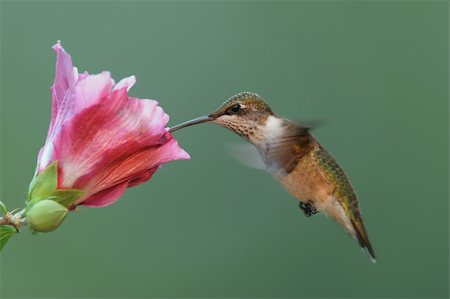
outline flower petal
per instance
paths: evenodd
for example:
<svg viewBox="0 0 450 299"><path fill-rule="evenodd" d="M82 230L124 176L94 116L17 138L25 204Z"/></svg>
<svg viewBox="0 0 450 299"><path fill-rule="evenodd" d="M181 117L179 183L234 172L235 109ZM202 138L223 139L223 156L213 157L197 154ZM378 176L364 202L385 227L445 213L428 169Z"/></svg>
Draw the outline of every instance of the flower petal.
<svg viewBox="0 0 450 299"><path fill-rule="evenodd" d="M71 100L70 115L64 120L67 121L71 117L79 113L84 109L97 104L110 94L112 88L114 83L109 72L101 72L103 73L88 76L82 80L79 81L75 87L71 95Z"/></svg>
<svg viewBox="0 0 450 299"><path fill-rule="evenodd" d="M71 57L62 47L59 41L52 47L55 52L57 57L55 71L55 78L52 88L51 86L52 100L52 110L50 124L44 147L40 151L38 157L38 163L37 172L47 167L51 160L53 149L52 138L55 134L55 130L63 112L68 101L66 97L69 92L69 89L76 83L78 74L75 67L73 67Z"/></svg>
<svg viewBox="0 0 450 299"><path fill-rule="evenodd" d="M116 201L117 201L126 190L126 189L143 183L147 181L151 178L153 174L159 167L156 167L145 171L139 176L133 178L133 179L117 185L108 189L99 192L93 195L86 199L81 199L74 205L78 205L80 204L91 207L104 207L114 203Z"/></svg>
<svg viewBox="0 0 450 299"><path fill-rule="evenodd" d="M174 160L189 159L189 155L183 150L179 148L175 139L171 139L169 142L155 149L149 149L140 153L137 153L121 161L117 161L113 163L101 173L101 176L91 177L91 183L89 188L93 193L96 190L101 190L112 183L116 179L125 178L126 182L118 184L123 191L109 191L107 192L101 191L86 199L81 199L75 203L93 207L103 207L112 204L121 196L125 189L142 184L149 180L157 169L164 163ZM139 169L145 169L140 175L137 175ZM98 185L92 185L96 183Z"/></svg>
<svg viewBox="0 0 450 299"><path fill-rule="evenodd" d="M125 78L120 81L115 85L113 90L116 90L127 87L126 88L126 90L129 91L132 87L135 84L136 80L135 76L131 76L126 78Z"/></svg>
<svg viewBox="0 0 450 299"><path fill-rule="evenodd" d="M189 155L179 147L175 140L166 130L165 126L168 121L168 115L158 106L156 101L128 98L126 89L122 88L103 98L98 104L85 109L71 120L65 124L55 143L56 147L55 151L61 162L60 187L65 188L74 188L84 190L89 196L121 183L131 181L131 185L135 185L146 180L136 178L141 174L164 163L174 160L183 159L188 159Z"/></svg>
<svg viewBox="0 0 450 299"><path fill-rule="evenodd" d="M86 187L86 189L93 193L97 192L112 184L116 184L121 181L124 180L130 181L130 187L141 184L147 181L151 176L141 175L150 169L152 170L158 168L163 164L175 160L189 159L189 155L184 150L180 149L175 139L172 138L163 145L146 148L142 150L129 155L126 157L116 160L105 167L102 172L90 177ZM77 182L75 186L79 183Z"/></svg>
<svg viewBox="0 0 450 299"><path fill-rule="evenodd" d="M87 76L70 88L66 93L64 100L61 102L54 120L52 120L53 127L49 130L46 142L38 158L39 170L44 169L52 161L56 159L55 146L56 140L61 133L60 130L66 123L70 123L72 117L86 108L97 104L104 98L108 96L114 84L109 72L103 72L100 74ZM54 105L58 101L54 100Z"/></svg>
<svg viewBox="0 0 450 299"><path fill-rule="evenodd" d="M61 45L60 41L59 41L52 47L56 54L57 58L56 62L55 77L54 83L51 89L52 93L52 98L53 102L52 109L52 122L55 118L59 108L63 106L63 102L65 102L65 97L70 87L76 83L78 75L76 68L73 67L71 56L66 52ZM51 130L53 122L51 124Z"/></svg>
<svg viewBox="0 0 450 299"><path fill-rule="evenodd" d="M127 181L123 183L119 184L97 193L87 199L83 201L83 205L91 207L103 207L111 204L118 200L126 190L128 186L128 185ZM76 202L75 205L76 205L80 204Z"/></svg>

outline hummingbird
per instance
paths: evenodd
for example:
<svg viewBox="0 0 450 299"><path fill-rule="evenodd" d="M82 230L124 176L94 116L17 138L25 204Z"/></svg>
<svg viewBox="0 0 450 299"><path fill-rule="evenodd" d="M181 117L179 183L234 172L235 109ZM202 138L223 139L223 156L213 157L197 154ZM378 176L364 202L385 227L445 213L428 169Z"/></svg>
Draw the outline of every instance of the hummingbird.
<svg viewBox="0 0 450 299"><path fill-rule="evenodd" d="M299 207L307 217L321 212L341 225L346 232L358 242L361 247L367 251L372 261L376 262L375 254L364 225L356 195L352 186L346 174L336 160L311 134L309 126L299 124L276 115L262 97L255 93L249 92L243 92L229 98L213 113L193 119L170 128L170 133L191 125L209 122L217 124L234 132L250 142L256 149L267 169L281 184L287 191L299 200Z"/></svg>

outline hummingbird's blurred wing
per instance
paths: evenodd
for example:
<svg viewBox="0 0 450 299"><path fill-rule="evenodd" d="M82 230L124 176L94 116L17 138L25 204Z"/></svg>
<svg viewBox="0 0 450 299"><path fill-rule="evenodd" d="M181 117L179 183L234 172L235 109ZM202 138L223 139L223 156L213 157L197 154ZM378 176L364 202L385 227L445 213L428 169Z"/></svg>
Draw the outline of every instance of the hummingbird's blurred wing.
<svg viewBox="0 0 450 299"><path fill-rule="evenodd" d="M311 132L311 130L315 130L323 126L327 123L327 121L323 119L313 119L315 120L298 121L294 122L300 127L301 127L309 129Z"/></svg>
<svg viewBox="0 0 450 299"><path fill-rule="evenodd" d="M290 173L295 167L299 158L306 154L310 150L311 144L311 135L309 135L309 127L300 126L294 123L291 123L285 127L285 134L273 140L267 141L267 143L264 150L259 151L256 147L248 143L242 144L229 144L227 147L228 153L242 164L250 168L272 172L281 170L286 173ZM261 157L262 154L264 158Z"/></svg>
<svg viewBox="0 0 450 299"><path fill-rule="evenodd" d="M253 145L246 143L236 143L232 144L228 144L226 147L228 153L234 158L242 164L247 167L259 170L267 170L267 166L266 166L257 149Z"/></svg>
<svg viewBox="0 0 450 299"><path fill-rule="evenodd" d="M305 126L301 126L291 122L284 126L284 134L268 142L266 146L266 152L267 160L274 164L274 168L278 168L282 170L288 175L297 165L300 158L307 154L313 149L315 142L314 138L309 133L310 128Z"/></svg>

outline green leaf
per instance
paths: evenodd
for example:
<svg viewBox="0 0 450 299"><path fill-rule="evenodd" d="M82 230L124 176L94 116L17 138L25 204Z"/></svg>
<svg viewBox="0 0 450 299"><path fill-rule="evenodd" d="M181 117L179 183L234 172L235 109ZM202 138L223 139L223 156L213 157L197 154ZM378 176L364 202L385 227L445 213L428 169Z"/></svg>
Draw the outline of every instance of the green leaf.
<svg viewBox="0 0 450 299"><path fill-rule="evenodd" d="M17 233L17 232L14 227L7 225L2 225L4 226L0 226L0 251L2 251L2 250L11 236Z"/></svg>
<svg viewBox="0 0 450 299"><path fill-rule="evenodd" d="M28 195L28 201L35 200L39 200L45 198L49 196L56 190L57 186L58 178L57 161L53 161L50 165L34 178L30 184Z"/></svg>
<svg viewBox="0 0 450 299"><path fill-rule="evenodd" d="M69 208L77 199L81 198L84 194L84 192L80 190L76 189L59 189L52 193L52 194L49 198L57 202L67 208Z"/></svg>
<svg viewBox="0 0 450 299"><path fill-rule="evenodd" d="M5 205L1 200L0 203L0 208L3 214L5 215L8 211Z"/></svg>
<svg viewBox="0 0 450 299"><path fill-rule="evenodd" d="M57 189L50 195L45 198L35 198L29 201L25 209L25 215L27 215L29 210L37 203L43 200L49 199L58 203L66 208L69 208L77 199L81 198L85 194L83 191L76 189Z"/></svg>

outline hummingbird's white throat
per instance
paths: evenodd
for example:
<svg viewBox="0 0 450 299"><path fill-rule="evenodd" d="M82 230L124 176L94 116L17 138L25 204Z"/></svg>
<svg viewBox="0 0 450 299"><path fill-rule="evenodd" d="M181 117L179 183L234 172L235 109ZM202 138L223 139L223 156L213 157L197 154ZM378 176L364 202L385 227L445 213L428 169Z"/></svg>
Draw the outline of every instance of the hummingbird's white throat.
<svg viewBox="0 0 450 299"><path fill-rule="evenodd" d="M276 139L280 137L284 134L283 120L277 117L271 115L267 118L264 129L264 135L268 140L272 140Z"/></svg>

